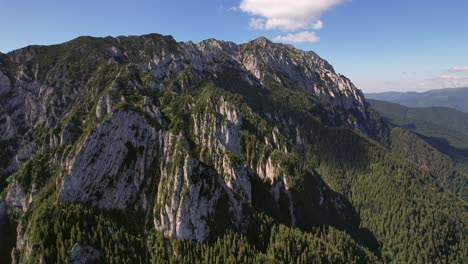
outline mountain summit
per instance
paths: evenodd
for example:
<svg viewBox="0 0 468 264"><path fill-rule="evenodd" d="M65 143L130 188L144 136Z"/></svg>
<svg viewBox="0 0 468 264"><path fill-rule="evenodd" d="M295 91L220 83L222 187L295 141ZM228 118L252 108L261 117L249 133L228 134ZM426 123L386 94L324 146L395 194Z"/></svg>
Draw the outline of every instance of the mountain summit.
<svg viewBox="0 0 468 264"><path fill-rule="evenodd" d="M0 56L0 177L3 191L0 202L0 218L9 244L0 249L15 261L56 263L74 260L116 262L274 262L376 262L399 261L416 262L458 261L466 258L466 184L467 177L444 158L436 160L449 169L440 171L424 165L397 146L406 139L416 141L422 149L427 144L407 131L393 131L365 101L362 92L318 55L261 38L242 44L209 39L198 43L176 41L170 36L152 34L141 36L96 38L81 37L59 45L26 47ZM462 187L453 188L453 182L462 183ZM430 161L426 152L417 153ZM444 208L435 210L434 204Z"/></svg>

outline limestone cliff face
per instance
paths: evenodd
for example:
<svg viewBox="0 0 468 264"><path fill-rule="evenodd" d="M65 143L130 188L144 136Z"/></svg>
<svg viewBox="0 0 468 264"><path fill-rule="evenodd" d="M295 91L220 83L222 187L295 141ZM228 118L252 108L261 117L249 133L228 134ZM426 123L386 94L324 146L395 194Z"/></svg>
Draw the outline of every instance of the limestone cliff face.
<svg viewBox="0 0 468 264"><path fill-rule="evenodd" d="M347 110L354 109L358 110L363 116L367 116L365 112L364 97L363 93L354 86L349 79L335 72L332 66L312 51L307 52L297 49L290 45L276 44L264 38L259 38L242 46L242 50L239 55L241 62L245 68L260 80L267 78L272 78L282 83L286 79L292 80L297 85L308 90L335 105L343 108Z"/></svg>
<svg viewBox="0 0 468 264"><path fill-rule="evenodd" d="M223 177L223 187L228 195L230 208L231 212L233 213L235 225L240 228L245 227L246 223L244 222L242 209L244 205L250 206L251 200L251 190L250 181L246 166L242 161L239 138L239 131L242 124L242 118L240 113L231 105L221 97L218 101L208 99L206 106L202 114L197 113L192 115L193 121L193 132L195 144L201 145L200 158L204 163L209 164Z"/></svg>
<svg viewBox="0 0 468 264"><path fill-rule="evenodd" d="M35 131L52 129L56 125L58 120L66 107L76 99L78 87L69 85L65 88L52 86L47 84L41 83L34 78L34 73L28 71L27 67L22 65L17 67L17 72L10 72L6 75L6 70L2 70L0 66L0 142L6 146L0 152L1 161L0 172L0 177L4 177L10 173L17 170L21 164L31 156L38 146L33 139Z"/></svg>
<svg viewBox="0 0 468 264"><path fill-rule="evenodd" d="M71 163L68 176L64 178L59 195L59 200L89 204L102 209L135 207L140 209L146 199L144 195L144 180L148 177L150 165L161 152L163 135L149 125L145 118L132 111L121 110L114 113L86 138L77 155Z"/></svg>
<svg viewBox="0 0 468 264"><path fill-rule="evenodd" d="M233 163L227 156L228 151L236 151L235 155L240 156L238 134L240 116L232 110L228 110L225 105L220 106L219 113L229 121L224 126L220 126L220 120L208 119L202 127L194 126L198 129L196 135L209 137L209 141L199 141L200 145L206 148L211 148L209 152L213 158L213 169L208 168L189 154L190 148L184 136L160 130L150 125L145 117L134 111L122 109L113 113L87 137L70 163L68 175L64 177L60 187L59 200L66 202L79 202L103 209L120 209L131 208L147 210L153 210L155 228L170 236L204 241L210 233L209 220L215 212L215 207L223 195L228 197L228 203L222 206L228 206L232 216L232 223L240 228L245 227L243 216L243 206L250 206L250 182L244 167L240 164Z"/></svg>

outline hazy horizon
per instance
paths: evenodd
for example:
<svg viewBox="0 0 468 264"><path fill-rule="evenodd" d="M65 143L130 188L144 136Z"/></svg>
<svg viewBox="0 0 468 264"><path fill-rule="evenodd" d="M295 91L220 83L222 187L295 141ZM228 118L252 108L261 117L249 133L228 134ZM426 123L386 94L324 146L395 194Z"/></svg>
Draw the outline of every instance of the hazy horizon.
<svg viewBox="0 0 468 264"><path fill-rule="evenodd" d="M365 94L369 94L386 93L423 93L431 91L441 90L460 89L468 89L468 86L463 86L459 87L445 87L432 89L426 90L417 91L415 90L407 89L403 91L390 90L386 91L373 92L369 92L363 91Z"/></svg>

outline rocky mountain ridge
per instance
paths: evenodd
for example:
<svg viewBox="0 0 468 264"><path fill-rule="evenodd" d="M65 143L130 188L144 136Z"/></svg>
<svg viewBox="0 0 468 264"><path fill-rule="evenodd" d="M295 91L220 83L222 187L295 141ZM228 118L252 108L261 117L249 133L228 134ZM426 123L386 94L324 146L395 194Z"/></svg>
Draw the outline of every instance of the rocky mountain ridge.
<svg viewBox="0 0 468 264"><path fill-rule="evenodd" d="M247 83L259 86L267 79L292 83L309 92L309 96L316 96L343 110L354 110L361 120L367 116L362 95L345 77L338 75L328 63L312 52L304 52L287 45L275 44L263 37L242 45L211 39L195 44L190 42L178 43L171 37L149 35L151 36L107 38L103 40L107 45L97 48L91 46L93 42L84 37L84 44L78 45L80 38L60 46L77 46L72 52L79 59L89 60L91 65L102 63L106 65L130 65L107 80L110 85L91 110L95 115L93 124L101 124L81 141L75 152L61 158L57 154L54 158L56 165L63 168L57 183L61 185L58 196L59 201L84 203L102 209L123 209L132 206L136 209L149 210L154 203L155 224L155 228L169 235L189 239L204 241L210 232L206 222L221 194L227 195L234 218L233 222L237 227L245 226L242 214L244 204L250 206L251 194L246 165L233 160L241 158L239 138L239 129L242 123L241 115L222 99L218 102L208 101L208 114L193 116L195 143L204 147L209 156L207 161L214 169L207 168L187 153L189 149L185 136L158 130L153 126L165 126L160 110L148 96L144 98L143 107L146 117L129 109L116 110L116 105L128 103L126 96L117 97L111 93L124 88L143 89L143 83L138 81L139 71L150 76L149 89L165 90L164 82L181 73L187 73L188 77L180 81L175 91L189 89L190 82L207 74L215 77L227 69L237 71ZM5 55L17 69L8 73L4 64L1 77L3 142L13 142L3 154L6 159L11 158L8 166L2 167L3 176L16 170L36 151L42 152L62 147L77 139L81 120L71 120L58 130L57 124L74 104L86 99L86 92L90 92L95 96L102 92L103 87L85 90L95 77L72 79L66 71L73 62L68 56L55 58L49 51L50 47L37 47L31 46ZM28 191L15 181L6 196L7 205L26 211L39 190L34 183ZM270 159L253 167L265 178L275 181L275 165ZM204 182L192 183L194 177L199 177L203 174L219 174L228 177L220 182ZM154 176L160 181L155 202L151 200L151 188L147 186L155 181ZM59 131L45 134L41 142L35 142L33 133L39 129ZM137 38L139 42L133 53L118 45L124 42L134 44ZM285 180L274 190L287 193L287 185ZM127 83L112 79L124 74L128 76ZM53 64L41 65L42 56L53 61ZM181 199L182 192L188 190L188 200ZM201 192L209 193L209 197L198 197ZM162 194L171 193L169 202ZM163 182L175 188L166 190ZM348 123L352 127L358 123Z"/></svg>
<svg viewBox="0 0 468 264"><path fill-rule="evenodd" d="M330 103L353 113L354 120L346 120L347 116L341 117L352 126L363 127L369 119L366 112L362 93L345 77L335 73L332 67L325 61L312 52L304 52L287 45L273 43L262 37L246 44L237 45L233 43L209 39L196 44L190 42L178 43L171 37L148 35L150 36L109 38L98 41L110 42L90 53L92 46L86 43L90 39L80 38L62 46L72 45L76 56L88 58L94 63L106 60L108 64L115 63L134 64L135 68L152 75L156 80L149 84L154 88L163 89L162 83L173 76L190 68L190 74L197 75L209 73L213 75L227 67L240 71L249 83L261 82L267 78L281 82L282 78L307 90ZM74 103L81 95L81 86L85 86L84 80L63 78L63 71L68 70L56 66L49 70L51 64L42 66L37 61L43 54L47 54L47 59L57 61L47 51L48 47L39 47L31 46L5 55L17 69L8 73L13 77L8 79L4 68L0 77L2 84L0 93L6 101L2 105L5 113L2 119L7 123L1 127L6 129L3 134L2 141L11 140L13 134L22 135L39 124L52 128L66 106ZM133 43L137 38L139 42L134 55L120 47L118 43L127 42ZM4 175L16 169L23 159L20 154L17 161L11 159L8 166L2 169ZM52 82L59 82L61 87L47 86ZM66 92L60 95L54 94L62 87ZM33 146L24 146L25 156ZM107 107L110 108L110 102L106 99ZM182 81L180 89L186 85ZM78 45L82 39L84 44ZM28 109L16 109L20 107Z"/></svg>

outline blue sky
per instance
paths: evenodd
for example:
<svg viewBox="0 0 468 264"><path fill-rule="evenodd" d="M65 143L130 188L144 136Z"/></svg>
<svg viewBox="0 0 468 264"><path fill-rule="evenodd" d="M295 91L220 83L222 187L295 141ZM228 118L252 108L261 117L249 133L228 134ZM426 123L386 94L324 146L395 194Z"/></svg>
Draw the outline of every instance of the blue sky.
<svg viewBox="0 0 468 264"><path fill-rule="evenodd" d="M177 41L191 40L197 42L210 37L242 43L262 35L279 42L290 42L299 48L314 51L334 65L335 70L347 76L361 89L367 92L397 90L414 90L421 91L436 88L462 86L468 86L468 0L391 0L237 0L173 1L145 0L124 1L94 0L69 1L59 0L0 0L0 52L6 52L32 44L51 44L60 43L82 35L103 36L138 35L156 32L174 36Z"/></svg>

